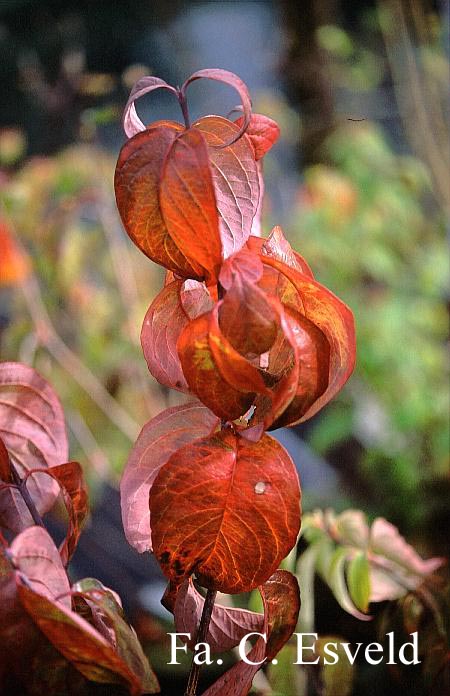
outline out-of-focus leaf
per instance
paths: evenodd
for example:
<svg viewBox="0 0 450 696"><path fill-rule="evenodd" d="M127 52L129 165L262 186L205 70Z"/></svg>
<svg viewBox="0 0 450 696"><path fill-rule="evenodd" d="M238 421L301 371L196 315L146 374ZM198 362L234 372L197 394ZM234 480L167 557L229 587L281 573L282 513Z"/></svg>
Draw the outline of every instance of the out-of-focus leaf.
<svg viewBox="0 0 450 696"><path fill-rule="evenodd" d="M30 273L31 265L29 258L14 240L6 223L0 219L0 286L16 285L24 281Z"/></svg>
<svg viewBox="0 0 450 696"><path fill-rule="evenodd" d="M300 598L298 585L295 577L287 571L278 569L260 589L264 607L264 626L262 631L266 636L266 641L259 637L247 657L250 662L262 664L251 665L243 661L236 664L221 677L202 696L246 696L251 688L253 678L264 662L273 659L290 637L295 629L300 607Z"/></svg>
<svg viewBox="0 0 450 696"><path fill-rule="evenodd" d="M251 443L227 430L223 430L215 435L197 440L178 449L159 471L150 492L150 504L154 552L164 572L173 583L181 584L194 570L202 586L228 593L238 593L252 590L267 579L295 544L300 524L300 489L296 469L289 455L279 443L266 435L257 443Z"/></svg>
<svg viewBox="0 0 450 696"><path fill-rule="evenodd" d="M364 612L368 612L369 603L371 594L370 579L370 566L366 554L361 552L349 561L347 569L347 580L350 596L357 608Z"/></svg>
<svg viewBox="0 0 450 696"><path fill-rule="evenodd" d="M83 524L88 512L88 499L87 488L84 480L82 468L78 462L71 462L46 469L33 469L27 472L27 480L41 473L51 477L58 482L60 486L68 514L68 528L65 540L61 543L60 552L63 564L67 565L73 554L76 548Z"/></svg>
<svg viewBox="0 0 450 696"><path fill-rule="evenodd" d="M320 659L322 690L323 696L348 696L352 693L353 681L353 666L349 661L342 646L342 638L338 638L333 636L320 637L314 644L314 652ZM328 643L334 643L330 648L337 656L337 662L334 664L325 664L324 660L327 659L331 663L331 658L325 651L325 645Z"/></svg>
<svg viewBox="0 0 450 696"><path fill-rule="evenodd" d="M143 692L150 693L157 693L159 689L155 677L153 689L144 688L140 679L117 653L107 640L86 621L60 603L49 599L34 592L18 577L17 584L17 591L21 602L27 612L34 622L63 656L70 662L88 679L102 683L120 683L126 685L133 696L140 696Z"/></svg>
<svg viewBox="0 0 450 696"><path fill-rule="evenodd" d="M337 548L331 559L328 570L326 574L327 581L337 601L343 609L360 620L365 621L370 620L372 617L360 612L354 604L347 588L345 576L345 570L347 555L347 550L343 548Z"/></svg>
<svg viewBox="0 0 450 696"><path fill-rule="evenodd" d="M63 411L58 398L49 384L32 368L19 363L7 362L0 364L0 435L7 449L11 460L21 478L31 469L52 467L67 461L68 448ZM17 533L34 522L19 492L12 488L0 490L0 524ZM47 476L38 473L30 482L29 491L39 513L43 514L51 508L59 492L59 486Z"/></svg>
<svg viewBox="0 0 450 696"><path fill-rule="evenodd" d="M225 606L215 603L206 639L212 653L225 652L238 645L243 636L253 631L260 632L263 626L264 620L263 614L257 613L244 609ZM189 648L194 651L197 632L204 604L204 598L196 589L190 577L181 586L177 595L174 610L174 619L177 633L187 633L191 634L191 640L186 641Z"/></svg>
<svg viewBox="0 0 450 696"><path fill-rule="evenodd" d="M195 402L165 410L145 425L130 453L120 486L122 515L124 529L128 542L141 553L152 549L152 534L150 525L149 492L161 467L168 461L171 455L184 445L194 440L205 436L212 432L219 422L218 418L200 403Z"/></svg>

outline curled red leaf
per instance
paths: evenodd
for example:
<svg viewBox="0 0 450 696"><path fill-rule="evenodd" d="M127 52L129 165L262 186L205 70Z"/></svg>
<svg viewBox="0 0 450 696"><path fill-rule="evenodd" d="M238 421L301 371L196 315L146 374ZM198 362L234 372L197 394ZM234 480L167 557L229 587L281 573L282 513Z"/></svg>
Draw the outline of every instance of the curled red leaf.
<svg viewBox="0 0 450 696"><path fill-rule="evenodd" d="M243 111L242 124L233 137L218 147L227 147L233 145L244 133L250 122L251 114L251 99L246 84L235 74L227 70L219 69L203 69L194 73L186 80L181 89L181 94L185 96L187 87L194 81L201 79L209 79L218 81L227 84L235 89L238 93L240 98Z"/></svg>
<svg viewBox="0 0 450 696"><path fill-rule="evenodd" d="M140 97L157 89L166 89L178 96L177 90L162 79L152 76L146 76L139 79L134 85L131 91L126 105L124 110L123 119L123 127L126 135L130 138L139 132L145 130L145 126L139 118L136 111L135 102Z"/></svg>
<svg viewBox="0 0 450 696"><path fill-rule="evenodd" d="M39 474L43 474L51 477L59 484L68 514L68 527L66 536L60 547L60 553L63 564L67 565L73 554L76 548L81 531L82 526L88 513L88 501L87 488L84 480L82 468L78 462L71 462L46 469L34 469L27 472L26 478L30 480L33 477Z"/></svg>
<svg viewBox="0 0 450 696"><path fill-rule="evenodd" d="M250 632L261 631L264 621L264 616L258 613L239 608L225 606L215 603L213 610L206 640L212 653L223 652L227 651L238 645L242 638ZM189 649L194 650L197 632L204 605L204 599L194 586L191 578L183 583L178 592L174 608L174 619L177 633L188 633L192 636L187 642Z"/></svg>
<svg viewBox="0 0 450 696"><path fill-rule="evenodd" d="M201 585L227 593L236 593L252 590L268 578L295 543L300 525L300 489L296 469L289 455L279 443L265 434L258 443L247 442L227 429L212 436L196 440L177 450L160 470L150 491L150 506L154 552L164 572L172 582L180 584L195 571Z"/></svg>
<svg viewBox="0 0 450 696"><path fill-rule="evenodd" d="M246 696L251 688L254 676L264 663L273 659L294 632L297 622L300 606L300 597L298 584L295 576L284 570L277 570L263 586L259 588L264 606L264 625L261 632L265 637L259 637L247 657L248 662L241 661L237 663L204 692L203 696Z"/></svg>

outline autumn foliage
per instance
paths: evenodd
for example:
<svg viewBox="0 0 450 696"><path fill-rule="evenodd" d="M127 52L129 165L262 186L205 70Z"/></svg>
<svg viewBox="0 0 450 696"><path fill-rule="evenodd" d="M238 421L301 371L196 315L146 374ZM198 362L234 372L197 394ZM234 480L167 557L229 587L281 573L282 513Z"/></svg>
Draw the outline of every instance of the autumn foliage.
<svg viewBox="0 0 450 696"><path fill-rule="evenodd" d="M287 451L265 431L305 421L319 411L344 386L354 367L355 345L353 316L347 306L317 281L305 260L292 249L278 226L265 239L260 236L263 187L263 157L280 135L276 122L252 111L247 87L234 74L221 70L201 70L190 77L179 90L154 77L141 78L132 90L124 114L124 128L128 138L120 153L115 174L116 201L126 232L143 253L166 269L166 282L146 313L141 334L142 347L150 372L161 384L185 393L191 399L182 406L170 408L145 425L129 457L121 483L122 512L126 538L140 552L152 549L170 583L163 602L173 611L177 630L184 631L188 613L190 630L195 635L204 602L192 582L192 575L207 590L239 594L259 587L265 607L265 619L237 610L234 634L217 637L217 624L224 626L224 607L214 606L208 641L223 650L236 645L249 625L279 622L282 641L267 649L273 657L295 628L299 606L297 582L287 571L278 585L278 565L296 543L300 525L300 488L296 469ZM237 120L210 115L190 124L186 95L190 82L203 78L222 81L236 89L241 101ZM145 127L137 115L135 100L156 89L168 89L180 103L184 124L160 120ZM247 694L254 672L248 675L248 665L241 663L206 693Z"/></svg>
<svg viewBox="0 0 450 696"><path fill-rule="evenodd" d="M280 135L276 122L253 112L246 85L236 76L224 70L202 70L192 75L179 90L154 77L141 78L133 88L124 113L125 142L118 159L115 178L116 202L127 234L144 254L167 270L164 286L146 312L141 333L143 353L151 374L163 385L186 394L186 403L164 411L145 425L131 451L121 482L122 519L128 541L138 552L153 551L169 583L162 602L173 612L177 631L192 634L188 646L193 649L206 602L218 591L231 594L260 590L264 615L214 604L206 637L213 653L231 649L250 631L265 633L268 641L258 640L251 649L250 663L236 663L205 694L247 695L259 664L272 659L294 632L301 602L296 577L278 567L297 541L301 518L299 481L295 465L284 447L266 431L299 423L315 415L344 386L355 364L354 318L347 306L317 281L305 260L291 248L278 226L266 238L260 237L264 156ZM71 585L66 570L87 514L87 494L80 465L70 462L62 408L51 386L31 368L17 363L0 364L0 525L12 538L0 536L0 648L7 659L8 675L0 669L0 685L14 680L30 693L67 693L88 694L92 682L122 685L132 694L156 693L159 687L135 634L125 620L118 595L91 578ZM190 124L186 93L192 81L204 78L224 82L237 90L241 103L235 121L213 114ZM156 89L168 89L179 102L185 122L159 121L145 127L137 115L135 100ZM60 493L68 511L67 535L58 549L41 520L53 507ZM15 253L5 232L3 246ZM199 585L207 590L206 600L198 590Z"/></svg>

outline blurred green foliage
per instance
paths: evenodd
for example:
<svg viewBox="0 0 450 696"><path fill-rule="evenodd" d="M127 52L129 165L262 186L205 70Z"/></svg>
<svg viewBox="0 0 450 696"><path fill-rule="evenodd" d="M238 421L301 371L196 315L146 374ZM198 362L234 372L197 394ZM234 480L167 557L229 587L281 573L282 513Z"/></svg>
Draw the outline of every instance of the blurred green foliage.
<svg viewBox="0 0 450 696"><path fill-rule="evenodd" d="M325 454L349 438L355 438L361 446L358 469L368 488L373 490L372 509L400 523L403 529L416 529L428 512L422 486L428 481L448 477L448 391L446 342L447 334L448 267L444 216L434 202L429 174L423 164L413 157L395 154L381 130L370 122L348 124L337 129L324 145L324 158L328 163L307 168L290 226L291 240L309 262L319 280L331 289L354 310L357 330L357 369L344 394L327 409L309 435L314 448Z"/></svg>

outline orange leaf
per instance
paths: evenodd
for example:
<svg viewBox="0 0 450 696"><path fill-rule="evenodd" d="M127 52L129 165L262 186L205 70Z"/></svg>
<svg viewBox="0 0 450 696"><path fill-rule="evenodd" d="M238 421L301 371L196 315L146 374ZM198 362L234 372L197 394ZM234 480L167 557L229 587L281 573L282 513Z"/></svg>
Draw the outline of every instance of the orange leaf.
<svg viewBox="0 0 450 696"><path fill-rule="evenodd" d="M203 269L202 277L213 281L217 278L222 259L222 251L214 186L211 172L207 145L204 137L198 130L188 129L180 134L173 142L165 158L161 174L159 189L159 197L161 212L169 234L178 248L192 264L196 264Z"/></svg>
<svg viewBox="0 0 450 696"><path fill-rule="evenodd" d="M164 162L178 133L183 130L182 126L174 122L167 122L163 127L156 124L127 141L120 152L116 168L115 179L116 201L126 232L141 251L154 261L184 277L203 278L201 266L188 260L170 236L160 209L159 192Z"/></svg>
<svg viewBox="0 0 450 696"><path fill-rule="evenodd" d="M279 443L265 434L258 443L251 443L227 430L184 446L173 454L165 466L161 468L150 492L150 503L154 552L168 578L176 583L180 583L195 571L201 585L227 593L238 593L252 590L268 578L295 543L300 525L300 491L297 472L289 455Z"/></svg>
<svg viewBox="0 0 450 696"><path fill-rule="evenodd" d="M19 247L12 237L8 227L4 222L0 220L0 287L3 285L15 285L21 283L28 277L31 267L30 260L23 250Z"/></svg>

